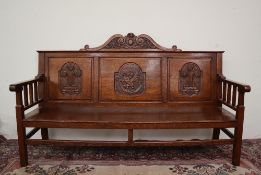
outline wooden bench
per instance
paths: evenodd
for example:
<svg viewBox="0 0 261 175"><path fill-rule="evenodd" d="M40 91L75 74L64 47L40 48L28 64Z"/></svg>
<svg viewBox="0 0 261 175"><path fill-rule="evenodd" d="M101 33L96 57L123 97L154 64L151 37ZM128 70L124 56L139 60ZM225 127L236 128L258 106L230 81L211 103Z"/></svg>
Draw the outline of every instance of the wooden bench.
<svg viewBox="0 0 261 175"><path fill-rule="evenodd" d="M182 51L175 46L168 48L160 47L150 36L142 34L138 36L130 33L126 36L114 35L102 46L90 49L87 45L79 51L39 51L39 74L32 80L10 85L10 91L16 91L16 113L20 160L21 167L28 165L27 144L37 145L48 144L78 146L179 146L225 144L233 144L233 155L232 162L235 166L240 164L240 160L244 114L244 93L250 91L250 86L227 80L222 74L222 51ZM48 138L48 128L73 128L96 129L126 129L128 133L127 141L60 140ZM150 140L133 140L133 130L138 129L198 129L200 128L213 128L213 138L202 140L195 139L189 140L164 141ZM34 139L30 138L39 130L41 131L42 139ZM228 137L227 139L219 139L220 130L224 132ZM29 112L25 111L38 104L38 108ZM226 106L236 113L228 111L221 106ZM34 128L27 134L26 128ZM233 133L226 128L235 128Z"/></svg>

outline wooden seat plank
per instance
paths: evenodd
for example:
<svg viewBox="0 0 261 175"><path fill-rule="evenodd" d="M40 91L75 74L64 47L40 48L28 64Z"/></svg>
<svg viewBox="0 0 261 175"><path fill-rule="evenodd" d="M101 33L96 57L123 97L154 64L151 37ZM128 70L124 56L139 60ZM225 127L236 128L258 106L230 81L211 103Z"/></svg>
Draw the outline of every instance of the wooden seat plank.
<svg viewBox="0 0 261 175"><path fill-rule="evenodd" d="M231 113L224 109L220 108L213 108L205 109L204 111L192 112L188 109L187 112L163 111L156 111L150 112L148 109L147 112L140 112L143 110L140 109L136 111L134 110L125 112L123 111L117 112L115 111L95 110L88 108L83 108L82 106L72 105L69 107L55 107L43 108L45 110L37 109L27 114L24 123L27 126L32 126L43 127L46 125L50 125L54 122L56 126L65 127L80 128L88 126L94 124L93 128L100 128L106 124L106 128L115 128L113 127L122 128L152 128L160 124L164 125L169 124L168 128L197 128L199 124L201 128L204 123L206 124L204 128L208 128L213 127L214 124L218 124L222 125L226 123L226 127L231 127L235 126L235 116ZM166 128L166 126L162 126L162 128ZM72 125L74 122L75 126Z"/></svg>

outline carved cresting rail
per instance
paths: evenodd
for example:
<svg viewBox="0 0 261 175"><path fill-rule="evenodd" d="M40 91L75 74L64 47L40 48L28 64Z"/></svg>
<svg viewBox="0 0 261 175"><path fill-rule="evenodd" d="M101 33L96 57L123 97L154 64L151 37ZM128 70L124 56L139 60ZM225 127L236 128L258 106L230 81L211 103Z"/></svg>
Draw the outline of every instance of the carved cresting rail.
<svg viewBox="0 0 261 175"><path fill-rule="evenodd" d="M16 114L20 160L21 167L28 165L27 145L40 145L47 144L67 146L180 146L226 144L233 144L233 152L232 161L233 165L239 165L240 161L244 115L244 93L250 91L250 86L228 80L222 75L222 57L223 51L183 51L174 46L170 48L166 48L159 45L148 35L142 34L137 36L130 32L125 36L117 34L113 36L100 47L91 48L87 45L82 49L74 51L39 51L39 72L35 79L10 85L10 91L16 92ZM66 140L49 138L48 128L100 129L125 129L128 133L127 139L120 141L73 140ZM213 138L185 140L143 140L135 139L135 129L200 129L202 128L213 129ZM41 139L35 139L31 137L41 129ZM220 131L224 132L229 138L219 139ZM235 115L221 106L225 105L234 110ZM40 106L29 113L27 110L36 105ZM30 132L26 133L26 128L33 128ZM234 133L227 129L232 127Z"/></svg>
<svg viewBox="0 0 261 175"><path fill-rule="evenodd" d="M119 49L126 50L133 49L137 50L141 49L152 50L173 51L181 51L181 49L178 49L176 45L173 45L171 49L166 48L161 46L154 41L150 36L143 34L137 36L132 33L129 33L125 36L118 34L114 35L106 42L101 46L99 47L93 48L89 48L89 45L85 45L83 49L79 49L82 51L89 51L96 50L94 51L103 50L115 50Z"/></svg>

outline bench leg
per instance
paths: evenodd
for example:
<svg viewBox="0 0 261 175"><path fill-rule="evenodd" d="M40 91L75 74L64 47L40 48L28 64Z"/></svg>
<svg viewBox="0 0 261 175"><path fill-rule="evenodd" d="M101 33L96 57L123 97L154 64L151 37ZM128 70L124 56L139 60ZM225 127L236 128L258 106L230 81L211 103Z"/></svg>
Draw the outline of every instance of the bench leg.
<svg viewBox="0 0 261 175"><path fill-rule="evenodd" d="M219 139L220 131L220 129L218 128L214 128L213 130L213 134L212 139Z"/></svg>
<svg viewBox="0 0 261 175"><path fill-rule="evenodd" d="M48 132L48 128L41 128L41 135L43 140L48 140L49 139Z"/></svg>
<svg viewBox="0 0 261 175"><path fill-rule="evenodd" d="M26 131L24 127L18 125L17 129L18 135L19 152L20 159L20 163L21 167L27 166L28 164L28 155L27 151L26 138Z"/></svg>
<svg viewBox="0 0 261 175"><path fill-rule="evenodd" d="M241 149L242 143L242 137L243 127L239 127L241 128L235 128L235 136L234 140L233 149L232 164L236 166L239 166L240 164Z"/></svg>

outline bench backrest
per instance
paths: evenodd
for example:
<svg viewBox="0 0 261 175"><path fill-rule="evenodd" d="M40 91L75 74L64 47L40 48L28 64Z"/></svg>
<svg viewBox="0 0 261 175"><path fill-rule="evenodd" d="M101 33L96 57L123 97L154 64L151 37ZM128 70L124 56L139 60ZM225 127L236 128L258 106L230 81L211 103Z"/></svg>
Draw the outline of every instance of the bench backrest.
<svg viewBox="0 0 261 175"><path fill-rule="evenodd" d="M45 101L54 102L87 103L85 104L106 105L118 104L127 105L143 105L156 104L157 106L181 104L216 104L217 100L216 96L217 86L217 73L222 73L222 51L182 51L175 46L169 49L160 46L152 39L147 35L142 35L136 36L130 32L127 36L117 35L112 36L107 42L101 46L96 48L89 48L88 46L78 51L39 51L39 74L44 74L46 78L46 82L43 89Z"/></svg>

